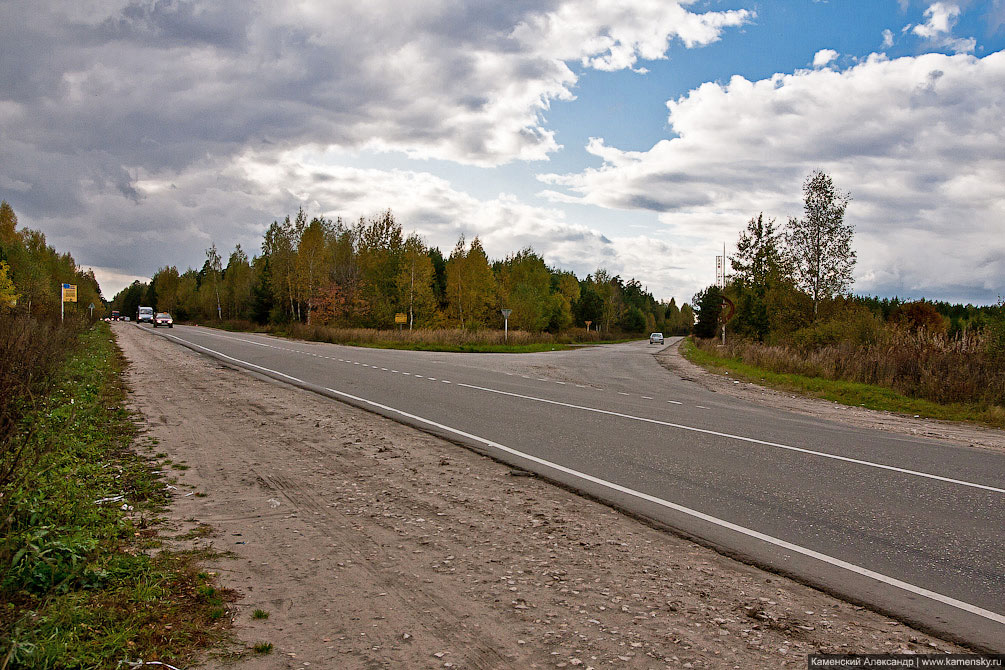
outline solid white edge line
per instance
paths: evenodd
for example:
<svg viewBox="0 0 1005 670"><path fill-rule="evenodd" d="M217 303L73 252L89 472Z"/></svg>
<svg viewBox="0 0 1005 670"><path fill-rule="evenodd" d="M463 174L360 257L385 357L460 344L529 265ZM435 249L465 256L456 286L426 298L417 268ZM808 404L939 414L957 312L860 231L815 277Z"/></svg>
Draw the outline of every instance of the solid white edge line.
<svg viewBox="0 0 1005 670"><path fill-rule="evenodd" d="M326 387L328 392L385 410L461 436L553 469L605 487L688 515L739 533L847 570L889 585L951 606L1005 625L1005 616L914 585L830 556L706 514L648 494L642 493L528 454L492 441L374 401ZM307 383L298 378L239 359L165 333L165 336L205 350L223 358L304 384ZM457 386L469 386L464 383Z"/></svg>
<svg viewBox="0 0 1005 670"><path fill-rule="evenodd" d="M613 411L573 404L462 383L457 383L458 386L550 404L623 418L701 433L818 456L901 473L1005 494L1005 489L893 466L856 459L768 441L649 418L636 416Z"/></svg>
<svg viewBox="0 0 1005 670"><path fill-rule="evenodd" d="M712 516L654 496L640 492L514 449L501 444L392 407L330 388L325 388L330 393L376 407L466 438L544 466L602 486L682 513L756 539L815 559L915 594L926 597L1005 625L1005 616L862 567L848 562Z"/></svg>

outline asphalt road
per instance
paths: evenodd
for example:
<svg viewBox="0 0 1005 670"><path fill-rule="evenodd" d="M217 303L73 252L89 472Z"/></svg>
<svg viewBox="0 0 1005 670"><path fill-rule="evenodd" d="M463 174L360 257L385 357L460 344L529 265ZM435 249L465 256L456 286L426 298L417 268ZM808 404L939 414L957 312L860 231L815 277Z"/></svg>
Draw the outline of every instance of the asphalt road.
<svg viewBox="0 0 1005 670"><path fill-rule="evenodd" d="M538 354L450 354L355 348L180 326L153 331L222 361L280 381L305 387L446 437L667 526L742 559L788 575L978 649L1005 652L1005 454L844 426L710 393L662 368L651 355L659 348L642 342Z"/></svg>

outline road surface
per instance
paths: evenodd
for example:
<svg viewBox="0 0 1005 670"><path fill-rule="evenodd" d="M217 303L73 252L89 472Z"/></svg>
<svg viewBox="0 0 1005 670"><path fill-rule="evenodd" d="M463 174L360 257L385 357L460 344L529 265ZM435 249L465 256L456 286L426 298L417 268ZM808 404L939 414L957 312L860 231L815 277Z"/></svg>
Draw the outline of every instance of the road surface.
<svg viewBox="0 0 1005 670"><path fill-rule="evenodd" d="M152 331L228 363L369 409L466 445L694 537L729 554L762 565L982 650L1005 650L1005 454L844 426L712 394L662 368L651 356L658 349L643 342L528 355L450 354L355 348L180 326Z"/></svg>

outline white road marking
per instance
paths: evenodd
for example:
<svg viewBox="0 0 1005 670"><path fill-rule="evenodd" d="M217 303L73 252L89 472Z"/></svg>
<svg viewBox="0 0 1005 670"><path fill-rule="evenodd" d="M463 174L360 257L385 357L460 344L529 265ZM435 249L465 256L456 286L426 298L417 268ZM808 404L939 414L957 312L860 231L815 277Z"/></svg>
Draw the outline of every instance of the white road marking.
<svg viewBox="0 0 1005 670"><path fill-rule="evenodd" d="M441 380L442 383L450 384L453 383L447 380Z"/></svg>
<svg viewBox="0 0 1005 670"><path fill-rule="evenodd" d="M654 424L757 444L857 464L945 482L1005 494L1005 489L941 476L879 463L872 462L758 439L643 417L626 414L614 411L584 406L521 394L467 384L459 383L458 386L549 404Z"/></svg>
<svg viewBox="0 0 1005 670"><path fill-rule="evenodd" d="M561 381L557 381L554 383L561 385L566 385L566 383Z"/></svg>
<svg viewBox="0 0 1005 670"><path fill-rule="evenodd" d="M624 392L623 392L618 392L619 395L622 395L627 396L631 394Z"/></svg>
<svg viewBox="0 0 1005 670"><path fill-rule="evenodd" d="M641 398L646 399L653 399L652 397L646 396L641 396Z"/></svg>
<svg viewBox="0 0 1005 670"><path fill-rule="evenodd" d="M666 402L669 404L683 405L682 404L682 402L670 400Z"/></svg>
<svg viewBox="0 0 1005 670"><path fill-rule="evenodd" d="M704 409L709 409L708 407L699 405L696 405L697 408Z"/></svg>

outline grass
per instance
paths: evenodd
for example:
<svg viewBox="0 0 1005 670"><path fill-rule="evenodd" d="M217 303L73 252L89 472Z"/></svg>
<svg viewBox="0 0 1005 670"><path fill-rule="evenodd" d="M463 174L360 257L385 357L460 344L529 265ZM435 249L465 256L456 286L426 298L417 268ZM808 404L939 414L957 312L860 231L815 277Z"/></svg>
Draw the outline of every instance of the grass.
<svg viewBox="0 0 1005 670"><path fill-rule="evenodd" d="M268 619L270 615L267 611L260 609L255 609L252 615L252 619L261 620Z"/></svg>
<svg viewBox="0 0 1005 670"><path fill-rule="evenodd" d="M153 473L156 464L130 449L137 430L124 406L125 392L120 374L126 364L113 344L108 326L102 323L82 334L80 346L67 360L47 409L28 416L38 440L48 446L34 465L29 484L10 491L6 504L10 531L0 545L0 649L0 668L118 668L122 660L140 658L185 665L201 650L226 637L228 623L224 611L231 594L217 589L197 565L210 556L206 552L150 551L158 544L155 521L168 501L163 479ZM121 495L122 499L98 505L95 501Z"/></svg>
<svg viewBox="0 0 1005 670"><path fill-rule="evenodd" d="M253 647L254 652L260 654L269 654L273 651L273 647L272 643L266 642L257 642Z"/></svg>
<svg viewBox="0 0 1005 670"><path fill-rule="evenodd" d="M598 332L575 329L556 335L547 332L535 333L511 329L507 337L502 330L484 329L472 331L455 328L403 330L392 329L340 328L295 323L280 327L267 327L244 321L215 321L198 325L234 332L247 332L266 333L281 337L358 347L456 353L532 353L566 350L583 346L618 343L641 339L642 335L626 338L623 333L603 340Z"/></svg>
<svg viewBox="0 0 1005 670"><path fill-rule="evenodd" d="M869 384L788 373L781 373L744 363L736 358L721 356L699 348L688 338L682 342L680 351L686 359L708 370L721 374L728 372L734 379L751 382L781 390L823 399L846 405L860 406L875 410L886 411L933 419L974 422L998 428L1005 428L1005 408L964 403L952 403L942 404L927 400L909 397L889 388Z"/></svg>

